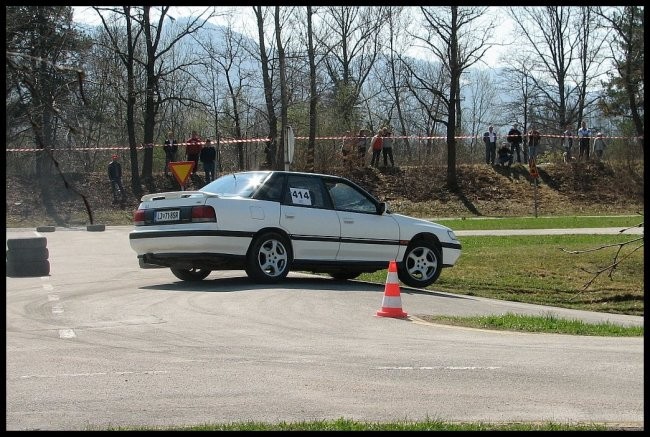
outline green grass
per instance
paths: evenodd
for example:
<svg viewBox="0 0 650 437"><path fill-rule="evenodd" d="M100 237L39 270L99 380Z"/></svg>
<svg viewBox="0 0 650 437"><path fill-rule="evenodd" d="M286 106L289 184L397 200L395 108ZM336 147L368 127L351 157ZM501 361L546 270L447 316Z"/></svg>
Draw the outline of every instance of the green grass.
<svg viewBox="0 0 650 437"><path fill-rule="evenodd" d="M434 316L430 315L419 316L420 318L428 322L484 329L547 333L592 336L606 336L627 337L644 335L644 327L636 326L622 326L610 323L589 324L577 319L570 320L558 318L551 314L544 316L537 316L519 315L511 313L507 313L503 315L496 315L469 317L457 317L438 315Z"/></svg>
<svg viewBox="0 0 650 437"><path fill-rule="evenodd" d="M505 237L481 236L461 238L462 255L454 267L443 270L439 280L427 289L457 294L583 310L634 315L644 315L644 272L643 250L637 250L619 265L611 277L604 272L585 290L584 285L594 276L593 272L611 263L616 252L616 247L584 254L570 254L561 250L585 250L603 245L624 242L641 236L633 235L544 235L540 236L511 236ZM370 274L362 274L358 279L379 283L385 283L387 271L383 270ZM623 249L620 255L628 255L641 241Z"/></svg>
<svg viewBox="0 0 650 437"><path fill-rule="evenodd" d="M447 219L444 218L431 220L456 230L482 230L505 229L553 229L576 228L613 227L619 227L623 228L635 226L643 222L643 216L639 215L628 215L624 216L579 216L527 217L489 218Z"/></svg>
<svg viewBox="0 0 650 437"><path fill-rule="evenodd" d="M276 423L248 422L221 424L205 424L196 426L180 427L165 427L109 428L108 431L141 430L210 431L374 431L509 431L600 431L613 430L613 428L602 424L589 423L585 424L559 423L548 422L542 423L485 423L481 422L473 423L456 423L426 420L421 422L414 422L406 421L400 422L374 423L362 422L340 418L335 420L304 422L280 422Z"/></svg>

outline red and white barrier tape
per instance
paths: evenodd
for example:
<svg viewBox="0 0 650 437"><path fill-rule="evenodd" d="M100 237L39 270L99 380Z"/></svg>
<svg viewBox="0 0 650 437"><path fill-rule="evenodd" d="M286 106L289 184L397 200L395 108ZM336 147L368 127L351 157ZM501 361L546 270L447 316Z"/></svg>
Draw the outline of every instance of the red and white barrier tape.
<svg viewBox="0 0 650 437"><path fill-rule="evenodd" d="M130 146L113 146L111 147L81 147L50 149L53 151L69 151L130 150ZM242 139L223 139L219 140L219 144L223 144L259 142L265 142L270 141L270 138L244 138ZM408 139L412 141L419 140L446 140L447 136L392 136L393 139ZM327 136L325 137L315 137L314 140L335 140L356 139L360 137L356 136ZM15 148L11 149L6 149L6 152L36 152L44 150L41 148ZM165 144L148 144L136 146L136 150L143 150L147 148L159 147L163 147ZM645 137L607 136L603 135L604 139L642 139ZM472 135L470 136L456 136L455 139L482 139L482 135ZM541 138L564 138L564 135L542 134ZM296 136L295 140L308 140L310 137L302 136ZM178 146L186 146L194 143L177 143ZM571 138L578 140L579 136L572 136ZM498 138L507 138L508 134ZM596 138L594 134L590 139ZM373 138L369 136L364 138ZM199 143L204 145L204 142Z"/></svg>

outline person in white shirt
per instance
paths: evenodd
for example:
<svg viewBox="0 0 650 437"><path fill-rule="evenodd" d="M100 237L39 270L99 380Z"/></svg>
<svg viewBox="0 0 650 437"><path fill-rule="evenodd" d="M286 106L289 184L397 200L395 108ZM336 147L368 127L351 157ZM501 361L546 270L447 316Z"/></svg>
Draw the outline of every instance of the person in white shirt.
<svg viewBox="0 0 650 437"><path fill-rule="evenodd" d="M582 159L584 157L585 161L589 159L590 143L591 131L588 129L585 121L583 121L581 125L582 127L577 131L579 142L579 159Z"/></svg>

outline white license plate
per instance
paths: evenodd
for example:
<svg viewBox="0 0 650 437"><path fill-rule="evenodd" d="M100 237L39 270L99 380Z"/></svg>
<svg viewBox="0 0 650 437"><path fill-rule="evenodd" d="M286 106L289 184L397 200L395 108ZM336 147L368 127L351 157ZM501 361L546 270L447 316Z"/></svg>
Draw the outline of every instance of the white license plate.
<svg viewBox="0 0 650 437"><path fill-rule="evenodd" d="M180 218L180 211L178 210L168 210L166 211L156 211L154 221L157 222L161 222L178 221Z"/></svg>

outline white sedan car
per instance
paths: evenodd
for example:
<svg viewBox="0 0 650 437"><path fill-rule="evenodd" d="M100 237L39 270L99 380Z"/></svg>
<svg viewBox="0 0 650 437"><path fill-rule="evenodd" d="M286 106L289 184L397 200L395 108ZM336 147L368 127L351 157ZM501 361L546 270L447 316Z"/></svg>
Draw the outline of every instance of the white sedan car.
<svg viewBox="0 0 650 437"><path fill-rule="evenodd" d="M243 269L252 280L263 283L274 283L284 279L291 270L326 273L339 280L353 279L363 273L387 269L390 259L397 262L399 279L408 286L425 287L435 282L444 267L452 267L460 257L461 245L451 229L435 223L390 212L385 203L378 200L358 185L344 178L330 175L281 171L250 171L224 175L196 191L181 191L144 195L134 217L134 230L129 233L130 245L137 254L141 268L168 267L177 278L187 281L199 281L207 277L211 271Z"/></svg>

